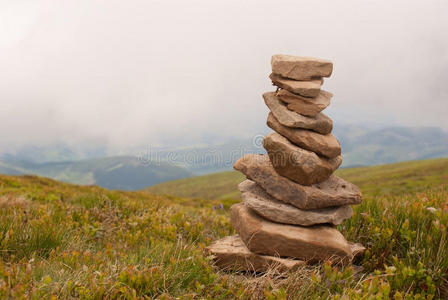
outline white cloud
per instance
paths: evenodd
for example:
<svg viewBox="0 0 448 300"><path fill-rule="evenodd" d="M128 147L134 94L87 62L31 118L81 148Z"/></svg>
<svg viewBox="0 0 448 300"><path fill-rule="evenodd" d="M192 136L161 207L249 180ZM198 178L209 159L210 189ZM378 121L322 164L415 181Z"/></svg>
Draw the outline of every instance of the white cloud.
<svg viewBox="0 0 448 300"><path fill-rule="evenodd" d="M445 16L448 6L447 1L254 1L43 1L0 3L0 134L1 144L13 144L59 141L85 142L94 140L121 147L150 143L157 144L178 141L195 143L211 133L225 137L253 133L264 124L267 112L260 94L272 89L268 80L270 55L284 53L329 58L335 62L334 76L325 81L324 88L336 94L329 113L337 120L348 118L371 121L392 120L400 124L441 126L447 130L448 96L447 76L448 58L448 22Z"/></svg>

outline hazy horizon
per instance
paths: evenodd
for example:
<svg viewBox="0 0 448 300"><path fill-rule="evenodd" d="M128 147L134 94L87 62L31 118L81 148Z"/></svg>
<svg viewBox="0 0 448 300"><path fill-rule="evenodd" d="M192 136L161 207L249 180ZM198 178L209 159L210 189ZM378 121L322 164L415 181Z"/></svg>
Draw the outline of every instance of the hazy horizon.
<svg viewBox="0 0 448 300"><path fill-rule="evenodd" d="M445 16L448 6L446 1L391 1L381 3L370 1L230 1L223 2L197 1L84 1L58 2L41 0L29 1L0 2L0 120L0 148L13 148L25 144L42 145L56 143L95 145L124 149L148 144L159 146L176 143L193 145L218 136L223 140L257 134L264 125L268 111L261 97L264 92L273 90L269 79L271 55L280 53L328 58L334 62L333 76L325 80L323 88L335 94L331 106L325 112L337 122L391 124L399 126L433 126L448 130L448 88L446 84L448 64L448 21Z"/></svg>

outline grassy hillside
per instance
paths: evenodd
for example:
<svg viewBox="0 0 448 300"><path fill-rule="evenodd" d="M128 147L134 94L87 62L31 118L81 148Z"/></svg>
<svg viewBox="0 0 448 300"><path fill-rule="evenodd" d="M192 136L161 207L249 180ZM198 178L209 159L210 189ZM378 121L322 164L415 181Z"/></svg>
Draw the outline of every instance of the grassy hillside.
<svg viewBox="0 0 448 300"><path fill-rule="evenodd" d="M0 298L45 299L117 299L172 298L195 299L287 299L337 299L427 299L448 297L448 247L447 242L448 210L448 187L439 184L446 181L446 160L441 160L365 169L361 171L345 170L346 176L359 181L366 196L362 204L354 207L354 217L337 227L348 240L362 242L368 249L364 258L357 263L364 268L358 274L353 267L340 268L327 265L307 267L285 276L272 273L262 275L225 273L212 267L203 253L204 248L214 240L234 233L228 218L228 208L235 200L224 201L224 210L212 209L221 200L208 200L155 195L145 191L131 192L107 190L96 186L78 186L33 176L0 176ZM214 177L224 184L217 188L225 192L235 178L234 172ZM213 190L213 180L204 187Z"/></svg>
<svg viewBox="0 0 448 300"><path fill-rule="evenodd" d="M241 173L233 171L229 171L227 172L222 172L213 174L181 179L158 184L147 189L150 192L157 194L169 194L181 197L186 197L210 199L239 199L240 197L239 192L236 187L245 178Z"/></svg>
<svg viewBox="0 0 448 300"><path fill-rule="evenodd" d="M62 181L78 184L88 185L95 184L109 189L132 190L141 189L165 181L188 177L192 175L192 173L183 168L162 162L158 163L146 164L135 157L126 156L111 157L77 161L36 163L25 161L12 160L4 162L0 162L0 173L12 175L23 174L32 174L51 178Z"/></svg>
<svg viewBox="0 0 448 300"><path fill-rule="evenodd" d="M357 185L363 190L364 194L376 195L393 194L397 195L406 192L413 192L420 191L427 187L436 186L448 182L448 158L406 162L377 166L356 168L340 169L336 172L337 175ZM148 191L158 194L169 194L181 197L192 197L210 199L240 199L240 194L237 188L238 183L244 180L244 176L238 172L231 171L196 177L183 179L162 183L149 188Z"/></svg>

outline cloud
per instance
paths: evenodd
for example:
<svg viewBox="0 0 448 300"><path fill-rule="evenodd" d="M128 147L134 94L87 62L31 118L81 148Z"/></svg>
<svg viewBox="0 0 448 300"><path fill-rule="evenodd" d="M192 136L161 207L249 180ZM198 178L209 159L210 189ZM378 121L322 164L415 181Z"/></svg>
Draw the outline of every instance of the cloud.
<svg viewBox="0 0 448 300"><path fill-rule="evenodd" d="M263 1L56 1L39 0L0 4L0 92L1 146L62 141L76 143L99 143L121 148L150 143L155 145L200 143L211 136L219 136L224 140L231 137L254 134L264 125L267 112L261 97L262 93L273 89L269 82L270 56L276 52L329 58L335 62L333 78L326 79L324 88L336 94L328 114L337 121L394 122L398 124L420 126L439 126L447 129L448 97L447 75L448 59L448 22L445 16L448 6L446 1Z"/></svg>

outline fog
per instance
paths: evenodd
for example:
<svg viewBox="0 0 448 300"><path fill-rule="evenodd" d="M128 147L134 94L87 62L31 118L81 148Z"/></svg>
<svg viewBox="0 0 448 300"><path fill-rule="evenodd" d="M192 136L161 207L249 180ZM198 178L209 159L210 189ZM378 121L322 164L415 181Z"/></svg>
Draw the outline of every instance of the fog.
<svg viewBox="0 0 448 300"><path fill-rule="evenodd" d="M40 144L60 142L124 148L147 144L158 145L189 145L255 134L264 127L267 111L261 96L263 92L273 90L269 79L271 55L279 53L327 58L334 62L334 73L322 86L335 95L327 114L337 122L372 123L411 126L435 126L448 129L448 32L448 1L259 1L168 1L93 1L0 1L0 147L7 149L26 144Z"/></svg>

